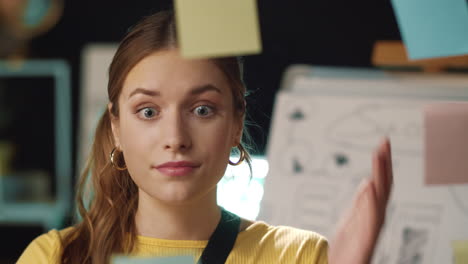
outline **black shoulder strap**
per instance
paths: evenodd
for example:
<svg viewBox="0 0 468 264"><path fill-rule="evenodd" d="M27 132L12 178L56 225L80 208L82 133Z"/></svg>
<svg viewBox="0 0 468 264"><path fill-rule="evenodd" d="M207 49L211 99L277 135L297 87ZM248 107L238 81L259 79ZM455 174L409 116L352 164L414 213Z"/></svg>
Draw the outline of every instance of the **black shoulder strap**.
<svg viewBox="0 0 468 264"><path fill-rule="evenodd" d="M225 263L235 243L239 230L241 220L239 216L228 211L221 207L221 219L217 227L214 232L211 236L197 264L220 264Z"/></svg>

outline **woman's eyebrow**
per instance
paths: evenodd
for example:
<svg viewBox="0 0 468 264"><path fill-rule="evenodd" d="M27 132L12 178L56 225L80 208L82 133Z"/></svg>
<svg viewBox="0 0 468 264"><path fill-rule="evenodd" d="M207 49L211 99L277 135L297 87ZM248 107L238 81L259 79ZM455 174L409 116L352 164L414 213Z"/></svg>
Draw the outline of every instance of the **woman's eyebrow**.
<svg viewBox="0 0 468 264"><path fill-rule="evenodd" d="M211 84L204 84L206 85L197 86L193 88L190 92L191 95L196 95L201 94L208 91L214 91L220 94L222 94L221 90L213 85Z"/></svg>
<svg viewBox="0 0 468 264"><path fill-rule="evenodd" d="M128 98L129 98L136 94L142 94L150 96L160 96L160 92L158 91L150 90L142 88L136 88L135 90L131 92Z"/></svg>
<svg viewBox="0 0 468 264"><path fill-rule="evenodd" d="M193 88L190 92L191 95L198 95L208 91L214 91L220 94L222 94L221 90L213 85L211 84L204 84L206 85L197 86ZM128 98L129 98L136 94L142 94L154 97L156 96L160 96L161 94L159 91L151 90L143 88L136 88L135 90L131 92Z"/></svg>

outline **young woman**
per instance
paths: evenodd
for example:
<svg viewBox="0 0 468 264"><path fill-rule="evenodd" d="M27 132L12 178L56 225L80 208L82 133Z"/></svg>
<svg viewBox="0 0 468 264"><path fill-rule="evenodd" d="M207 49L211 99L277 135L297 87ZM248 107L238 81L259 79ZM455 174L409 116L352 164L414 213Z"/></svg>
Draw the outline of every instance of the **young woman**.
<svg viewBox="0 0 468 264"><path fill-rule="evenodd" d="M317 233L286 227L275 227L260 221L254 222L239 218L219 207L216 200L216 187L228 164L237 165L243 161L250 162L250 157L241 141L246 107L244 96L246 90L241 79L241 72L236 58L226 58L189 60L179 57L173 16L172 12L161 12L144 19L129 32L120 45L110 66L108 90L109 104L97 127L91 155L79 185L77 202L82 221L74 226L60 231L54 230L35 239L24 252L17 263L108 263L113 255L158 256L190 255L204 263L295 263L328 263L328 244L326 239ZM373 178L365 184L358 199L334 240L337 246L330 249L330 260L336 263L357 263L369 260L384 217L391 181L390 147L387 141L377 152ZM239 161L229 161L232 148L237 148L240 153ZM90 204L84 204L83 199L90 194ZM215 255L220 252L225 252L224 258ZM359 219L353 216L359 212ZM86 180L91 174L91 181Z"/></svg>

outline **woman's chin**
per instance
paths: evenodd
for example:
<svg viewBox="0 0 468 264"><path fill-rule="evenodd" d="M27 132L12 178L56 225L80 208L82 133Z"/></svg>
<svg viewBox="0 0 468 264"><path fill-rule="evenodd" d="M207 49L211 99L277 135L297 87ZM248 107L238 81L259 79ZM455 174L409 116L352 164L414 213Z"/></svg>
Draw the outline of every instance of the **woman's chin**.
<svg viewBox="0 0 468 264"><path fill-rule="evenodd" d="M160 190L154 193L150 193L150 196L156 200L166 204L177 205L182 205L193 202L194 201L201 196L198 192L194 191L189 188L165 188L164 190Z"/></svg>
<svg viewBox="0 0 468 264"><path fill-rule="evenodd" d="M181 205L193 203L202 200L206 202L207 200L216 199L216 182L208 183L200 181L178 181L168 182L161 181L157 182L152 182L148 184L143 184L139 185L139 189L144 192L145 200L153 200L164 204L173 205Z"/></svg>

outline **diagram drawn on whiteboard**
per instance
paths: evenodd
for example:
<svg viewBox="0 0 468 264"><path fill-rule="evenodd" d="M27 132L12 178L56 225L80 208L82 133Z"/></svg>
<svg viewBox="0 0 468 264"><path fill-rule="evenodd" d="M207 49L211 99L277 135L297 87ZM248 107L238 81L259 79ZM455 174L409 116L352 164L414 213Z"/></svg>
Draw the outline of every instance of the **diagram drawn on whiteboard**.
<svg viewBox="0 0 468 264"><path fill-rule="evenodd" d="M331 143L344 146L358 150L367 151L375 147L374 142L369 140L384 135L391 135L394 142L405 142L405 144L395 144L395 148L401 152L410 155L420 155L421 153L417 145L418 141L422 136L422 122L421 113L417 111L417 107L407 104L393 105L386 105L371 104L367 105L360 105L355 109L331 122L325 134Z"/></svg>
<svg viewBox="0 0 468 264"><path fill-rule="evenodd" d="M268 153L270 168L265 184L265 192L259 217L273 224L288 225L315 231L329 237L333 236L334 229L343 212L348 208L362 180L371 176L371 158L376 146L386 136L391 139L394 175L394 186L385 224L372 264L392 264L445 263L451 259L452 251L438 250L445 244L450 243L452 237L461 233L458 227L462 221L468 222L468 185L428 187L424 185L424 144L424 121L422 109L428 100L404 100L368 97L329 96L313 95L308 96L283 93L277 99ZM468 237L468 230L463 234Z"/></svg>

